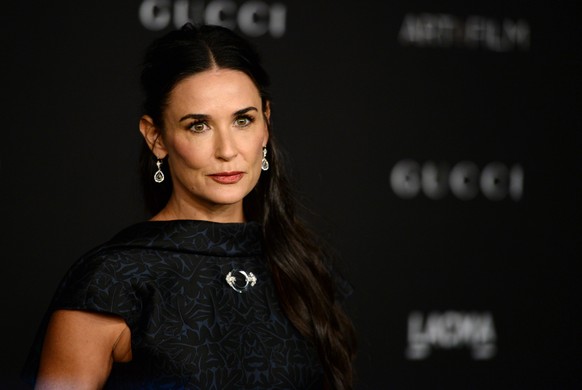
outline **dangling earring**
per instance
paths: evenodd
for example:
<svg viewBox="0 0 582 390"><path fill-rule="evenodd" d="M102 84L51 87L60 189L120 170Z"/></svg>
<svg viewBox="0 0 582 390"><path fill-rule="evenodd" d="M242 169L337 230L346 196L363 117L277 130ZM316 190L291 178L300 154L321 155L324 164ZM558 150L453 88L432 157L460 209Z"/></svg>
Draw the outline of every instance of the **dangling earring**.
<svg viewBox="0 0 582 390"><path fill-rule="evenodd" d="M161 183L164 181L165 177L161 169L162 161L161 159L157 159L156 163L158 170L155 172L154 177L154 181L157 183Z"/></svg>
<svg viewBox="0 0 582 390"><path fill-rule="evenodd" d="M261 168L263 171L267 171L269 168L269 163L267 159L266 158L267 152L267 148L265 147L263 147L263 156L261 164Z"/></svg>

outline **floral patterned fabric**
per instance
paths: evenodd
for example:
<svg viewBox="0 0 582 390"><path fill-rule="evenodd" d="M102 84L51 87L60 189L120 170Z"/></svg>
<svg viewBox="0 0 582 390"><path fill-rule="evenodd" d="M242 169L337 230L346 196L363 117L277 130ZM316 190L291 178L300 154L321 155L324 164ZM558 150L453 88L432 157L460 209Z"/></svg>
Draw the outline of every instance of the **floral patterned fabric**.
<svg viewBox="0 0 582 390"><path fill-rule="evenodd" d="M131 329L133 360L129 363L115 363L105 388L198 389L298 389L321 388L322 373L315 350L295 329L279 307L272 281L262 255L260 225L255 223L225 224L201 221L159 221L141 223L124 230L110 241L87 254L73 265L58 289L48 315L58 309L75 309L114 314L123 317ZM225 277L232 270L252 272L258 281L241 294L227 284ZM45 320L23 376L33 383L44 333Z"/></svg>

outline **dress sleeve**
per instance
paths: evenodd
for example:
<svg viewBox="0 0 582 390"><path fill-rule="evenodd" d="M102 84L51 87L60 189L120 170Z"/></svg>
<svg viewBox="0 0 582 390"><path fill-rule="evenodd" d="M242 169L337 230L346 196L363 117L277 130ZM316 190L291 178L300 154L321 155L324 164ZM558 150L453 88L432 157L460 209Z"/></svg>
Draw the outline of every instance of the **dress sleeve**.
<svg viewBox="0 0 582 390"><path fill-rule="evenodd" d="M139 266L132 261L122 252L111 252L97 255L82 259L71 268L58 288L51 306L52 311L61 309L80 310L85 310L99 313L116 315L122 317L131 329L137 324L142 306L142 295L139 281L137 277Z"/></svg>
<svg viewBox="0 0 582 390"><path fill-rule="evenodd" d="M143 293L135 276L137 265L131 261L131 257L119 252L94 252L77 261L68 271L56 291L51 304L42 321L22 372L21 377L23 381L31 385L35 383L40 360L40 356L48 324L53 313L61 309L89 311L99 313L121 316L132 330L137 326L141 315Z"/></svg>

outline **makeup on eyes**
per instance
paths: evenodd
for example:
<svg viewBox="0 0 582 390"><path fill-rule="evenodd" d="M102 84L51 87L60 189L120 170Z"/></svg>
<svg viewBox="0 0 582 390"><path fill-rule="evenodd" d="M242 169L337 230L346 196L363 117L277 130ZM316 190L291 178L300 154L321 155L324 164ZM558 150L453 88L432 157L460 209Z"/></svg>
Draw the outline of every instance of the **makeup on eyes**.
<svg viewBox="0 0 582 390"><path fill-rule="evenodd" d="M202 115L198 114L194 114L196 118L195 120L187 124L186 128L196 133L201 133L209 129L211 127L208 123L208 116L204 116L204 119L202 119ZM233 124L240 128L245 128L249 126L255 122L256 119L254 115L240 114L234 119ZM237 123L242 120L246 121L243 124ZM203 127L199 127L200 125L204 125Z"/></svg>

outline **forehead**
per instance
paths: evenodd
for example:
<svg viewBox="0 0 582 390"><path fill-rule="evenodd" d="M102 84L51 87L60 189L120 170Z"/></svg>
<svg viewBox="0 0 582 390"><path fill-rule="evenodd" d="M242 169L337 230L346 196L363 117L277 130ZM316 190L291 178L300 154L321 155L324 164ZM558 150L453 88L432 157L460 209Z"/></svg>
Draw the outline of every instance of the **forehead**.
<svg viewBox="0 0 582 390"><path fill-rule="evenodd" d="M167 110L170 114L195 113L206 114L219 113L224 110L230 113L252 105L258 107L261 102L259 91L249 76L240 71L228 69L211 69L186 78L178 83L170 93Z"/></svg>

